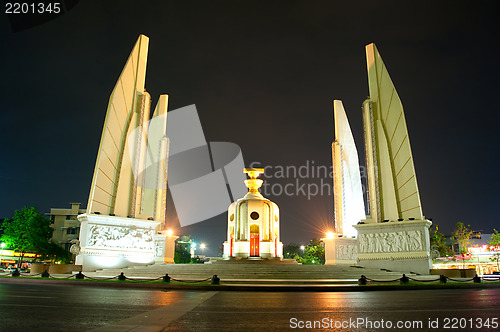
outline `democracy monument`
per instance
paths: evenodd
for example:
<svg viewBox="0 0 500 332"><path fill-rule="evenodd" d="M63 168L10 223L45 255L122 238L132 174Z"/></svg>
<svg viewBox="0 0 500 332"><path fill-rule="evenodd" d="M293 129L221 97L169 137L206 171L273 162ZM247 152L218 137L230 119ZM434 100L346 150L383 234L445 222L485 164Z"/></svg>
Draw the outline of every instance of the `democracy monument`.
<svg viewBox="0 0 500 332"><path fill-rule="evenodd" d="M370 96L363 104L364 135L368 182L368 194L369 216L359 219L364 209L362 203L362 192L358 189L360 185L357 154L349 127L341 102L334 101L336 138L332 148L334 165L335 215L337 237L325 238L326 264L354 263L363 267L375 267L398 271L410 271L427 275L432 267L428 229L432 223L423 216L408 133L402 104L380 55L373 43L366 46L366 51ZM357 242L344 235L352 235L351 226L357 231ZM354 214L357 218L351 219Z"/></svg>
<svg viewBox="0 0 500 332"><path fill-rule="evenodd" d="M86 213L78 216L81 225L79 243L72 251L77 254L76 265L82 265L84 271L92 271L98 269L152 264L156 261L173 264L174 244L175 237L166 230L166 202L168 154L169 141L166 134L168 95L161 95L150 120L150 96L144 87L149 39L142 34L137 41L126 63L110 97L98 152Z"/></svg>
<svg viewBox="0 0 500 332"><path fill-rule="evenodd" d="M229 259L256 258L275 259L280 260L283 255L283 245L280 241L279 222L279 210L278 205L263 197L259 190L264 180L256 179L259 175L264 173L264 169L256 168L247 168L243 171L248 174L250 179L244 181L249 191L243 198L239 199L231 204L228 210L228 217L227 240L224 244L224 258Z"/></svg>
<svg viewBox="0 0 500 332"><path fill-rule="evenodd" d="M431 222L423 216L412 155L403 107L385 66L374 44L368 44L366 50L370 96L363 104L364 135L368 182L368 217L365 209L357 149L342 102L334 100L335 140L332 145L335 232L323 239L325 246L325 265L354 266L428 274L431 267L429 236L428 232ZM80 237L71 250L76 255L76 264L88 271L144 265L173 263L176 236L167 229L166 212L167 174L169 158L169 141L167 130L167 95L161 95L151 118L150 115L151 99L144 86L149 38L140 35L110 96L98 153L86 213L77 217L81 223ZM264 169L248 168L243 170L250 178L244 181L248 189L245 196L230 204L227 216L227 240L223 245L223 258L229 261L283 261L283 245L280 239L280 217L278 205L262 196L259 189L264 181L258 178Z"/></svg>

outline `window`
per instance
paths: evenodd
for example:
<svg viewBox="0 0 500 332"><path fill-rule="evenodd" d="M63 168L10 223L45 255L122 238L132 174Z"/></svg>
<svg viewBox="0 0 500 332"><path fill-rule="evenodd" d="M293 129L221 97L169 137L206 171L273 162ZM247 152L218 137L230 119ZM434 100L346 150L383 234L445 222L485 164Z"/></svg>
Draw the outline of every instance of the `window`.
<svg viewBox="0 0 500 332"><path fill-rule="evenodd" d="M66 234L76 234L76 228L67 228Z"/></svg>
<svg viewBox="0 0 500 332"><path fill-rule="evenodd" d="M255 220L259 219L259 215L258 213L254 211L254 213L253 211L250 215L251 219Z"/></svg>

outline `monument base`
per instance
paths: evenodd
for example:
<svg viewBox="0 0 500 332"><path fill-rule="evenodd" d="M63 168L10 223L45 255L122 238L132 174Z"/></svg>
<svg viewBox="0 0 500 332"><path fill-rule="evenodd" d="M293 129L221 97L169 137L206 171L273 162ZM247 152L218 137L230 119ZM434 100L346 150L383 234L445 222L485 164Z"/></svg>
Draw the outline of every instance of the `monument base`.
<svg viewBox="0 0 500 332"><path fill-rule="evenodd" d="M356 238L340 237L334 237L332 238L326 238L322 239L325 245L325 265L356 265L357 261L357 252L358 242Z"/></svg>
<svg viewBox="0 0 500 332"><path fill-rule="evenodd" d="M393 271L410 272L421 274L429 274L432 267L432 261L430 257L429 228L432 223L427 220L417 220L413 221L393 221L382 223L371 223L359 224L354 226L358 232L358 252L357 261L359 266L371 268L381 268Z"/></svg>
<svg viewBox="0 0 500 332"><path fill-rule="evenodd" d="M226 240L223 244L223 258L228 259L232 257L235 258L247 258L252 257L250 253L250 241L237 241L233 242L233 247L231 252L231 245ZM275 243L267 241L259 242L259 248L258 257L269 259L275 258L279 258L283 257L283 246L282 242Z"/></svg>
<svg viewBox="0 0 500 332"><path fill-rule="evenodd" d="M82 265L82 271L95 271L99 269L110 268L120 268L130 266L155 264L154 241L155 230L160 222L131 218L127 218L94 214L82 214L77 217L81 223L78 253L76 257L75 265Z"/></svg>

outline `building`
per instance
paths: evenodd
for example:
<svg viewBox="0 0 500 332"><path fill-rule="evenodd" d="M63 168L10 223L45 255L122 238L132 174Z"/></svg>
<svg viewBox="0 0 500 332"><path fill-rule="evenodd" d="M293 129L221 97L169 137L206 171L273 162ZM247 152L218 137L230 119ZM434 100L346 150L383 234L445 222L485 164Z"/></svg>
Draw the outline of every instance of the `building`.
<svg viewBox="0 0 500 332"><path fill-rule="evenodd" d="M489 244L491 240L492 234L481 234L480 232L476 232L470 237L470 241L466 249L466 253L460 253L458 243L449 236L446 237L447 243L454 253L454 255L443 257L439 257L434 260L433 269L476 269L476 273L479 275L486 275L500 272L499 271L500 262L497 261L495 255L500 253L500 246L490 246Z"/></svg>
<svg viewBox="0 0 500 332"><path fill-rule="evenodd" d="M80 209L81 203L70 203L71 208L51 208L50 213L47 213L47 217L51 219L52 223L52 227L54 230L52 236L52 240L57 244L69 251L69 249L72 245L71 240L78 239L80 228L80 223L77 216L86 212L86 209Z"/></svg>

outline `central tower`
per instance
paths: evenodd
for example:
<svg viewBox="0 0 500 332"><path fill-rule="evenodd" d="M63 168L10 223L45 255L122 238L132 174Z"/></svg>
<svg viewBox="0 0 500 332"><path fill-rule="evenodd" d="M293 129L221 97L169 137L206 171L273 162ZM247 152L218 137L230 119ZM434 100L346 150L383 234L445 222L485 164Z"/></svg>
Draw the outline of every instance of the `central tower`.
<svg viewBox="0 0 500 332"><path fill-rule="evenodd" d="M246 195L230 205L228 211L228 219L227 240L224 244L224 258L244 258L253 257L281 259L282 257L283 245L280 241L279 230L279 209L277 204L263 197L259 190L263 183L263 180L257 178L264 173L264 169L258 168L245 168L244 172L251 178L244 181L249 190Z"/></svg>

